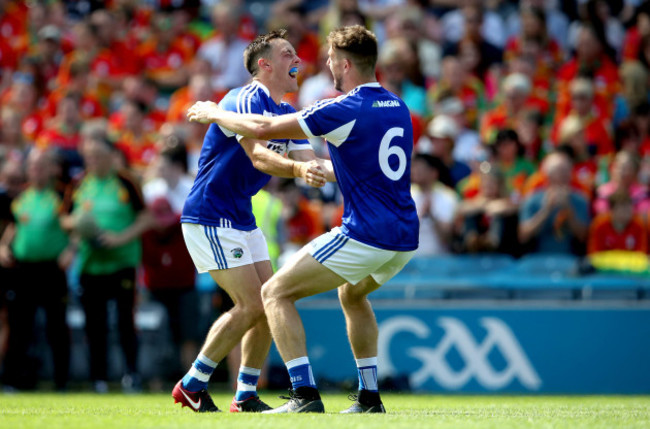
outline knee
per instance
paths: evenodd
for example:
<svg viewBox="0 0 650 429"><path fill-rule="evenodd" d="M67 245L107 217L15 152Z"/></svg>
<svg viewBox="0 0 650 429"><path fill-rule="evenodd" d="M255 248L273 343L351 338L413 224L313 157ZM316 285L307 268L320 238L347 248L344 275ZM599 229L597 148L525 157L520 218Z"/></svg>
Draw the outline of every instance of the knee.
<svg viewBox="0 0 650 429"><path fill-rule="evenodd" d="M348 308L356 306L361 305L365 303L367 295L363 294L359 294L354 292L352 287L348 285L339 288L338 294L341 305Z"/></svg>
<svg viewBox="0 0 650 429"><path fill-rule="evenodd" d="M239 303L235 305L236 310L240 313L241 317L245 318L249 320L251 326L256 324L265 318L264 309L261 298L257 297L254 299L250 299L243 303Z"/></svg>
<svg viewBox="0 0 650 429"><path fill-rule="evenodd" d="M280 287L280 283L274 280L270 280L262 286L262 299L265 310L266 309L275 303L280 300L285 300L296 301L293 298L285 293L285 288Z"/></svg>

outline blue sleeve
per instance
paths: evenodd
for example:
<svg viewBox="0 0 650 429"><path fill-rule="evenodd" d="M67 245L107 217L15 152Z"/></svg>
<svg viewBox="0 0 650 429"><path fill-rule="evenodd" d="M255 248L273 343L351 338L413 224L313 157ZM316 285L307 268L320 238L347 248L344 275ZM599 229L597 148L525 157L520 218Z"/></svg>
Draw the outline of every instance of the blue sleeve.
<svg viewBox="0 0 650 429"><path fill-rule="evenodd" d="M327 137L329 141L336 140L337 136L332 134L333 131L337 131L342 127L349 124L353 125L355 121L357 109L349 102L349 98L338 97L334 99L322 100L307 108L302 111L299 117L300 124L304 131L309 137L320 136ZM346 137L349 132L347 129Z"/></svg>
<svg viewBox="0 0 650 429"><path fill-rule="evenodd" d="M260 100L259 91L254 87L247 86L230 92L222 99L219 105L223 109L229 111L240 113L246 113L263 114L264 108Z"/></svg>

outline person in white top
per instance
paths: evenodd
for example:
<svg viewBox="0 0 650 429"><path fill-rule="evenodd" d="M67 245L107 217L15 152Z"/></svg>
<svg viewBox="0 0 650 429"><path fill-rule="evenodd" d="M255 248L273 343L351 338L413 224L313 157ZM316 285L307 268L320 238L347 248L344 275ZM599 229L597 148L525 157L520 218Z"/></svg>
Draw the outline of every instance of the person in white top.
<svg viewBox="0 0 650 429"><path fill-rule="evenodd" d="M458 198L453 190L440 182L443 176L449 174L445 165L439 158L426 154L417 154L414 158L412 164L412 196L415 202L420 223L419 240L419 247L416 252L416 256L427 256L445 254L449 253L449 246L452 236L453 221L458 203Z"/></svg>
<svg viewBox="0 0 650 429"><path fill-rule="evenodd" d="M183 206L193 184L193 178L187 174L188 164L187 151L185 146L177 137L172 135L167 138L167 145L160 153L155 168L154 178L146 183L143 187L143 194L146 204L150 206L157 198L164 197L169 201L174 213L178 214L182 213Z"/></svg>

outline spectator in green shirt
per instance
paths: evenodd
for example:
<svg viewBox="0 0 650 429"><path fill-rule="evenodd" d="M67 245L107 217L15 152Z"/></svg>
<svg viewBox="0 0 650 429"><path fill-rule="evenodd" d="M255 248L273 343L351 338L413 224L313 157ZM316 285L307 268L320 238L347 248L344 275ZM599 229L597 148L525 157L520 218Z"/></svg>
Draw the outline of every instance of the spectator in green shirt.
<svg viewBox="0 0 650 429"><path fill-rule="evenodd" d="M40 366L28 358L28 350L32 341L36 312L39 307L44 308L47 319L47 337L52 349L55 387L60 390L65 389L68 380L70 355L70 340L66 317L68 294L65 270L72 260L73 252L66 233L62 228L60 221L63 204L63 193L56 187L56 178L60 171L60 164L52 153L33 148L27 160L28 183L26 189L14 199L11 205L12 222L6 228L0 242L0 264L11 268L8 286L8 317L11 328L9 336L3 383L18 389L27 389L35 387Z"/></svg>
<svg viewBox="0 0 650 429"><path fill-rule="evenodd" d="M117 303L118 325L121 345L126 359L126 373L122 379L124 390L139 389L139 377L137 371L137 340L134 323L134 308L136 292L136 269L141 259L141 245L139 237L151 224L151 218L145 207L140 189L124 172L117 170L116 153L111 143L101 135L93 134L83 141L81 151L87 173L70 187L66 194L66 210L69 214L64 224L80 236L79 254L80 268L81 302L86 315L86 331L90 352L90 375L96 391L106 392L108 375L107 312L107 302L114 299Z"/></svg>

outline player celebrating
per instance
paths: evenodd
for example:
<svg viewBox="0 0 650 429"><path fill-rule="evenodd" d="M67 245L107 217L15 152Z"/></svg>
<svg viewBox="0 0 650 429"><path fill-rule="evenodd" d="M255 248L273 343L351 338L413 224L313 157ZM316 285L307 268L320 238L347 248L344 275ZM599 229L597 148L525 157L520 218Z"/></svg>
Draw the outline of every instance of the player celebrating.
<svg viewBox="0 0 650 429"><path fill-rule="evenodd" d="M375 80L375 66L377 55L377 41L375 35L361 26L352 26L332 31L329 36L329 65L337 89L348 93L334 99L321 101L299 113L271 118L258 115L241 115L227 112L212 103L196 103L188 112L189 119L206 123L212 122L239 134L259 138L298 138L321 136L326 137L335 173L344 198L343 226L317 238L303 248L264 285L262 292L265 310L274 340L288 369L293 388L292 394L288 403L269 412L324 412L324 407L317 390L306 350L305 332L294 303L298 299L337 288L346 320L348 335L357 364L359 377L359 392L356 402L344 413L385 412L377 387L377 349L378 327L367 295L400 271L412 256L418 245L418 217L410 192L410 162L413 144L412 127L409 112L403 101L380 86Z"/></svg>
<svg viewBox="0 0 650 429"><path fill-rule="evenodd" d="M307 140L274 139L268 142L243 137L213 124L206 133L199 161L199 172L185 204L181 220L186 245L199 272L209 272L214 280L229 294L234 303L234 308L219 317L211 328L199 355L186 375L174 388L172 394L174 400L199 412L219 411L207 391L207 383L216 365L242 340L242 365L238 376L237 391L230 407L231 412L257 412L271 408L258 398L256 388L261 369L270 347L271 337L263 309L260 290L263 283L271 277L272 269L265 239L252 214L251 199L270 179L270 174L286 177L303 177L310 185L322 186L326 179ZM244 63L254 79L251 84L233 90L226 95L220 104L223 109L234 112L279 115L296 112L293 108L280 100L287 93L297 90L296 75L300 61L293 47L285 38L286 32L282 30L257 37L244 51ZM291 160L280 155L288 150Z"/></svg>

